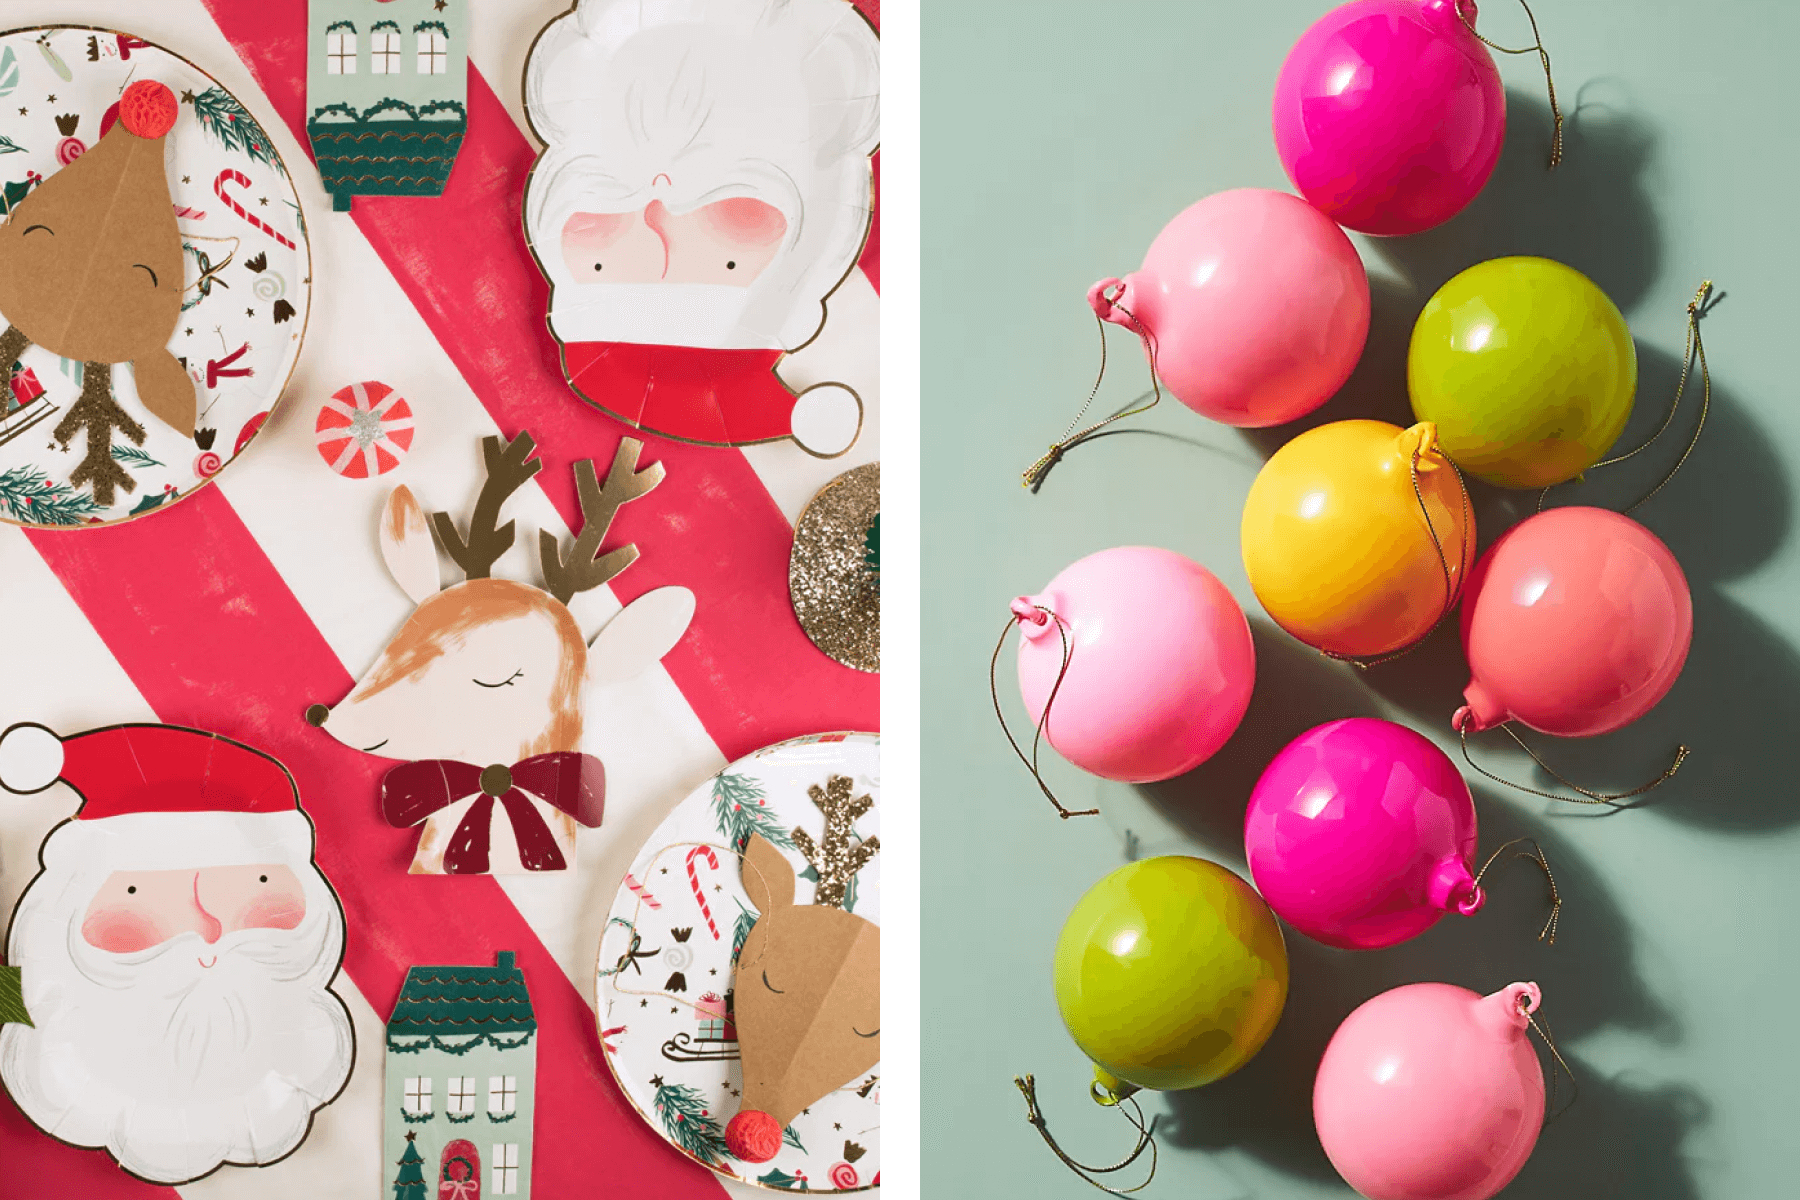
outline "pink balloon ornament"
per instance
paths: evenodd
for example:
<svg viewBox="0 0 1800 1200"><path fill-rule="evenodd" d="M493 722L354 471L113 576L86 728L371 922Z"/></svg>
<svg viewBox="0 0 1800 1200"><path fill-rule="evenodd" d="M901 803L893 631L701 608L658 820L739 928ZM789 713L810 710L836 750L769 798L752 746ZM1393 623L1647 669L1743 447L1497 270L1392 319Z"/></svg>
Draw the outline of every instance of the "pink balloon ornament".
<svg viewBox="0 0 1800 1200"><path fill-rule="evenodd" d="M1205 417L1237 427L1267 427L1292 421L1318 408L1345 383L1361 355L1370 321L1370 295L1365 269L1354 247L1339 228L1306 203L1286 193L1246 187L1198 200L1171 220L1151 244L1141 268L1123 279L1106 279L1089 289L1089 303L1101 318L1139 333L1153 353L1153 370L1182 403Z"/></svg>
<svg viewBox="0 0 1800 1200"><path fill-rule="evenodd" d="M1392 722L1368 717L1328 722L1297 737L1274 758L1254 788L1245 821L1246 854L1255 885L1274 911L1300 932L1327 945L1357 950L1385 948L1423 933L1449 911L1471 916L1484 902L1471 868L1477 845L1477 817L1469 790L1448 756L1421 734Z"/></svg>
<svg viewBox="0 0 1800 1200"><path fill-rule="evenodd" d="M1457 15L1457 0L1353 0L1326 13L1299 38L1283 63L1274 92L1273 123L1277 152L1296 189L1326 216L1352 229L1376 235L1409 235L1429 229L1455 216L1481 191L1498 161L1505 133L1505 97L1500 75L1488 50ZM1459 0L1472 26L1476 7L1472 0Z"/></svg>
<svg viewBox="0 0 1800 1200"><path fill-rule="evenodd" d="M1667 546L1642 525L1615 511L1590 507L1565 507L1537 514L1507 531L1476 564L1465 590L1461 620L1462 641L1472 677L1464 693L1467 704L1452 717L1453 729L1477 732L1514 720L1545 733L1572 738L1614 732L1644 715L1668 693L1683 668L1692 638L1692 598L1682 570Z"/></svg>
<svg viewBox="0 0 1800 1200"><path fill-rule="evenodd" d="M1247 709L1254 683L1254 648L1245 614L1227 588L1204 567L1174 552L1154 547L1117 547L1088 555L1065 568L1037 595L1017 598L1011 607L1021 626L1017 663L1021 695L1034 723L1040 721L1053 687L1057 688L1044 736L1065 759L1087 772L1121 782L1149 782L1179 776L1212 756L1233 734Z"/></svg>
<svg viewBox="0 0 1800 1200"><path fill-rule="evenodd" d="M1364 1003L1345 1019L1326 1048L1316 1076L1313 1105L1317 1133L1330 1161L1347 1183L1368 1200L1486 1200L1510 1183L1531 1155L1544 1120L1545 1086L1542 1068L1527 1035L1528 1018L1542 999L1536 983L1516 983L1488 996L1443 983L1418 983L1389 990Z"/></svg>

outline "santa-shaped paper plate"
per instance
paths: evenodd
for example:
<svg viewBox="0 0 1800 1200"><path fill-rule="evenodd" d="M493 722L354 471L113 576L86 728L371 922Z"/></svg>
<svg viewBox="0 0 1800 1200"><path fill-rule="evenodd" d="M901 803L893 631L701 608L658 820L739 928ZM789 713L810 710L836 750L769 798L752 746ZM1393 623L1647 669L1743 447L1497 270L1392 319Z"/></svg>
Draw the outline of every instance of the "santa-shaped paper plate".
<svg viewBox="0 0 1800 1200"><path fill-rule="evenodd" d="M0 520L36 527L115 523L155 511L203 486L243 451L278 401L298 357L309 308L310 258L298 198L278 150L241 102L201 69L172 52L129 34L78 26L49 26L0 33L0 321Z"/></svg>
<svg viewBox="0 0 1800 1200"><path fill-rule="evenodd" d="M612 905L597 964L597 1012L608 1065L637 1111L677 1150L718 1173L771 1189L822 1192L860 1191L880 1184L879 839L880 739L874 734L836 733L783 741L732 764L681 801L636 857Z"/></svg>
<svg viewBox="0 0 1800 1200"><path fill-rule="evenodd" d="M827 321L827 301L855 272L873 230L879 119L879 41L871 22L851 0L701 0L675 5L644 5L638 0L580 0L541 31L528 57L524 82L525 115L546 146L527 182L523 206L526 239L551 288L547 318L569 385L585 400L638 428L680 441L740 446L791 438L810 454L832 458L854 445L864 420L862 400L843 374L802 385L781 360L842 323Z"/></svg>

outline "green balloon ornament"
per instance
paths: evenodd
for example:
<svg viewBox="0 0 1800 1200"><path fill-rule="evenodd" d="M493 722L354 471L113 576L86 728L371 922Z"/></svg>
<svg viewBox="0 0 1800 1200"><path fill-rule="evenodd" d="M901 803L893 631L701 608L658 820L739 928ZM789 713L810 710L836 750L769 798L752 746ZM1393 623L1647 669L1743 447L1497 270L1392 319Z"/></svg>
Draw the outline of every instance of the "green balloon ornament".
<svg viewBox="0 0 1800 1200"><path fill-rule="evenodd" d="M1061 1015L1076 1044L1096 1065L1095 1099L1112 1104L1140 1089L1171 1090L1199 1087L1230 1075L1256 1054L1272 1032L1284 1007L1288 984L1288 964L1282 935L1272 912L1248 882L1216 864L1191 856L1163 856L1128 864L1103 878L1079 900L1061 932L1055 952L1054 988Z"/></svg>
<svg viewBox="0 0 1800 1200"><path fill-rule="evenodd" d="M1517 256L1482 262L1456 275L1432 296L1415 324L1408 355L1408 384L1414 416L1437 425L1439 446L1462 470L1496 486L1542 489L1575 478L1601 459L1623 431L1632 411L1637 380L1636 354L1629 328L1616 306L1591 280L1570 267L1548 259Z"/></svg>

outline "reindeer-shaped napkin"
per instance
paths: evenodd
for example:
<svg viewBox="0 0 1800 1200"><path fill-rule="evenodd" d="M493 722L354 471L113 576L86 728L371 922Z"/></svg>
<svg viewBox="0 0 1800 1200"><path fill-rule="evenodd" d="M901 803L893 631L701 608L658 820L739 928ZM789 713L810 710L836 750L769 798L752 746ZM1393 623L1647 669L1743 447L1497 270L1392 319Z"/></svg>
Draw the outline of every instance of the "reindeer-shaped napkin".
<svg viewBox="0 0 1800 1200"><path fill-rule="evenodd" d="M760 915L744 942L736 971L735 1014L743 1068L743 1107L726 1128L728 1150L742 1162L768 1162L779 1151L785 1127L804 1109L880 1062L879 926L842 908L847 883L879 850L879 838L856 839L851 825L872 806L870 796L853 796L852 779L832 775L825 787L811 786L808 794L825 815L825 830L819 845L798 827L790 834L818 876L813 905L795 905L796 875L790 862L761 835L751 835L743 851L742 884Z"/></svg>

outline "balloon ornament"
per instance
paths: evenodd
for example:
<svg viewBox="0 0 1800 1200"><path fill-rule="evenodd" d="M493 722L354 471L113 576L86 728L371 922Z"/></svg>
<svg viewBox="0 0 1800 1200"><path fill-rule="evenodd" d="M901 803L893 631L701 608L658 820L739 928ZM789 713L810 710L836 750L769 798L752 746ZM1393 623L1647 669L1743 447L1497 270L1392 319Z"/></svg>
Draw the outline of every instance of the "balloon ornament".
<svg viewBox="0 0 1800 1200"><path fill-rule="evenodd" d="M1578 270L1544 258L1506 257L1478 264L1453 277L1430 298L1415 324L1408 355L1408 386L1415 418L1437 423L1440 447L1466 472L1501 487L1545 488L1574 478L1599 462L1623 430L1632 412L1637 382L1637 359L1631 333L1615 304Z"/></svg>
<svg viewBox="0 0 1800 1200"><path fill-rule="evenodd" d="M1204 567L1174 552L1152 547L1117 547L1092 554L1063 569L1039 595L1017 597L990 664L990 683L1002 731L1062 816L1093 814L1066 810L1044 784L1037 764L1038 742L1045 739L1069 762L1089 773L1121 782L1150 782L1183 774L1215 754L1233 734L1247 709L1254 683L1255 656L1247 619L1227 588ZM1029 759L1007 729L999 703L996 677L999 658L1014 623L1019 626L1018 679L1023 702L1037 729Z"/></svg>
<svg viewBox="0 0 1800 1200"><path fill-rule="evenodd" d="M1487 997L1444 983L1417 983L1389 990L1364 1003L1344 1020L1326 1048L1316 1076L1313 1102L1316 1130L1329 1160L1349 1185L1369 1200L1487 1200L1511 1182L1531 1155L1545 1119L1546 1081L1526 1031L1536 1028L1565 1072L1567 1066L1534 1016L1542 999L1536 983L1515 983Z"/></svg>
<svg viewBox="0 0 1800 1200"><path fill-rule="evenodd" d="M1160 856L1125 865L1104 877L1077 902L1057 940L1053 976L1057 1005L1070 1036L1095 1067L1091 1098L1113 1108L1143 1089L1172 1090L1203 1086L1232 1074L1260 1051L1281 1016L1288 988L1288 962L1280 930L1273 913L1247 882L1217 864L1188 856ZM1021 1080L1031 1114L1045 1139L1072 1168L1089 1171L1062 1154L1042 1122L1028 1080ZM1140 1123L1140 1153L1149 1135Z"/></svg>
<svg viewBox="0 0 1800 1200"><path fill-rule="evenodd" d="M1414 234L1439 225L1464 209L1486 184L1500 156L1505 134L1505 94L1489 49L1509 54L1538 53L1546 76L1554 125L1548 166L1554 170L1562 156L1562 122L1547 54L1528 6L1535 45L1521 49L1502 48L1476 32L1474 0L1354 0L1329 11L1302 34L1285 59L1275 87L1272 116L1276 148L1290 180L1305 199L1332 220L1363 233L1392 236Z"/></svg>
<svg viewBox="0 0 1800 1200"><path fill-rule="evenodd" d="M1331 423L1301 434L1278 450L1259 471L1246 500L1241 523L1241 551L1251 586L1268 614L1288 633L1332 657L1376 661L1411 647L1429 633L1455 606L1476 546L1475 520L1455 464L1441 451L1436 427L1425 422L1404 431L1383 421L1356 420Z"/></svg>

